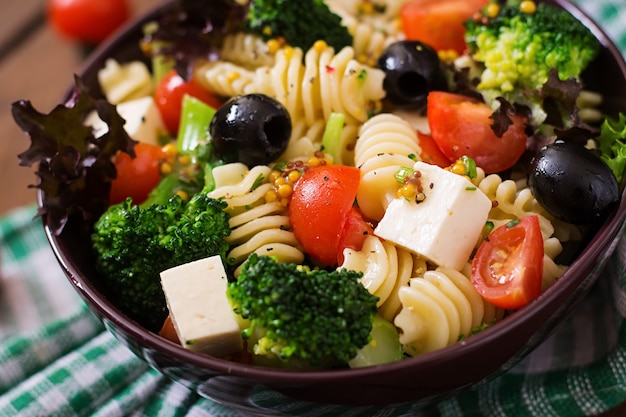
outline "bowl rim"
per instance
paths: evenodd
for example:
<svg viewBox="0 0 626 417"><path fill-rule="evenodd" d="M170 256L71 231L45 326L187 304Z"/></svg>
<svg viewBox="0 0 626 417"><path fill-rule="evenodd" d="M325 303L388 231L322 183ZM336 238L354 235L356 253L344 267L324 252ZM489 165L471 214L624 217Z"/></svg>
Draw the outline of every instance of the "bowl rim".
<svg viewBox="0 0 626 417"><path fill-rule="evenodd" d="M576 279L570 278L570 269L564 272L557 282L546 290L530 305L482 331L464 340L441 349L396 362L362 368L296 372L233 362L228 360L192 352L149 331L127 317L115 306L103 297L89 280L80 276L69 257L61 251L60 237L55 235L47 224L44 215L42 222L46 236L60 265L73 286L90 305L96 308L102 317L120 327L130 336L148 347L198 367L227 375L233 375L270 383L307 383L314 379L321 381L353 380L382 373L391 373L423 364L434 364L446 362L452 357L472 351L479 351L504 335L513 332L532 316L540 316L553 310L550 306L563 297L564 285L568 288L567 295L574 296L578 287L587 279L589 274L582 274ZM596 266L596 261L626 225L626 189L622 189L620 202L571 265L590 271ZM131 36L142 25L173 6L173 0L154 7L138 19L128 23L115 36L96 48L80 67L78 74L83 74L104 56L110 56L115 47ZM567 11L587 26L615 60L622 75L626 78L626 64L624 57L615 44L601 28L586 13L570 0L547 0ZM38 190L37 196L38 206L41 207L42 191Z"/></svg>

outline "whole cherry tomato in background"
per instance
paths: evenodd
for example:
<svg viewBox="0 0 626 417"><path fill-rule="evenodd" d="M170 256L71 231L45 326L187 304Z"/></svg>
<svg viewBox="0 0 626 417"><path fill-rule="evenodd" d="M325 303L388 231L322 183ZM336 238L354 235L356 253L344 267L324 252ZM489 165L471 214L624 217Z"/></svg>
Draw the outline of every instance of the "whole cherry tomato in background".
<svg viewBox="0 0 626 417"><path fill-rule="evenodd" d="M62 36L71 40L91 45L95 45L101 42L127 21L131 15L131 10L128 0L47 0L47 18L50 25Z"/></svg>

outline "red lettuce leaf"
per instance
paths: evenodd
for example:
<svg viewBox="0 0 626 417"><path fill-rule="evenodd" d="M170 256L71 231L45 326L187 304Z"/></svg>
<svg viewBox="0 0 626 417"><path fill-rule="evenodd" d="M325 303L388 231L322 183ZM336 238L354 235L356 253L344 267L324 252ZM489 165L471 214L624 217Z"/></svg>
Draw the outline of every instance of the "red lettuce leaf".
<svg viewBox="0 0 626 417"><path fill-rule="evenodd" d="M31 140L30 148L18 155L20 165L28 167L39 164L36 174L39 183L29 186L42 190L42 204L37 213L36 217L46 216L46 220L53 233L60 234L71 216L78 215L89 222L98 218L108 206L111 181L117 176L113 158L120 151L128 153L133 157L135 141L130 138L123 127L125 121L117 112L115 106L101 99L93 99L77 76L74 93L66 105L58 105L48 114L39 113L28 100L22 100L12 103L12 114L15 121ZM95 110L108 127L108 132L97 139L91 127L85 126L84 121L87 115Z"/></svg>
<svg viewBox="0 0 626 417"><path fill-rule="evenodd" d="M174 67L181 77L187 80L191 78L195 62L199 59L215 60L219 55L218 50L215 45L222 35L242 25L249 6L240 4L234 0L214 0L210 2L203 0L176 0L172 12L161 15L157 22L156 30L145 34L143 41L144 46L159 45L155 47L143 47L149 57L160 56L174 59Z"/></svg>

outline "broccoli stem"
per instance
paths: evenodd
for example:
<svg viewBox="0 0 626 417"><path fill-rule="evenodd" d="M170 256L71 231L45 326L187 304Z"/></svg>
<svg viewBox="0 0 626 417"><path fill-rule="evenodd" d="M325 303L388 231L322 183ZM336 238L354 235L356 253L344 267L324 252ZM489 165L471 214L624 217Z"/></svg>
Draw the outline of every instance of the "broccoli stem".
<svg viewBox="0 0 626 417"><path fill-rule="evenodd" d="M345 115L340 113L331 113L325 127L322 139L322 145L324 152L331 155L335 163L341 162L341 151L340 147L341 137L345 121Z"/></svg>
<svg viewBox="0 0 626 417"><path fill-rule="evenodd" d="M207 193L214 190L215 186L215 181L212 172L213 168L219 164L212 159L212 147L209 143L206 148L201 150L207 155L199 155L200 149L197 148L203 140L208 139L209 133L209 125L217 110L192 96L185 95L183 99L183 103L181 115L181 123L177 140L177 148L181 151L194 151L197 159L205 161L203 178L205 184L200 192Z"/></svg>
<svg viewBox="0 0 626 417"><path fill-rule="evenodd" d="M166 204L169 199L176 193L176 189L179 187L180 183L179 179L177 175L167 175L162 177L161 181L157 185L149 194L147 198L142 203L138 204L141 209L145 209L153 205L157 204L161 205Z"/></svg>
<svg viewBox="0 0 626 417"><path fill-rule="evenodd" d="M207 140L209 124L216 110L194 97L185 94L183 100L179 133L176 139L176 148L180 154L188 156L189 163L185 164L178 162L170 174L165 175L140 206L144 208L154 204L165 204L174 195L182 192L189 197L197 192L210 192L214 187L214 182L212 174L213 167L217 164L212 157L211 145Z"/></svg>
<svg viewBox="0 0 626 417"><path fill-rule="evenodd" d="M179 131L176 143L179 152L190 152L194 150L200 142L208 137L209 132L208 128L216 110L195 97L184 95L182 103L181 119Z"/></svg>

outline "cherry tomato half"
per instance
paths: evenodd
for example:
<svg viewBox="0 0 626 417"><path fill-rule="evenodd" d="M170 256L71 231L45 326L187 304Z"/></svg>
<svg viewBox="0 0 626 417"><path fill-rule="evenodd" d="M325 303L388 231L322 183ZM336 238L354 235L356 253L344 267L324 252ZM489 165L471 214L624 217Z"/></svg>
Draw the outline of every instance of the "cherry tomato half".
<svg viewBox="0 0 626 417"><path fill-rule="evenodd" d="M314 259L326 265L332 266L338 263L338 256L342 256L344 247L359 249L366 236L368 226L360 217L360 213L352 208L360 180L360 172L359 168L340 165L326 165L307 170L295 184L289 206L290 221L295 237L309 255Z"/></svg>
<svg viewBox="0 0 626 417"><path fill-rule="evenodd" d="M143 142L138 142L134 148L136 156L134 159L126 153L120 153L116 156L115 163L117 172L117 176L111 185L110 196L110 204L115 204L125 200L128 197L132 197L134 203L139 204L145 200L153 188L157 185L161 178L160 166L161 162L165 157L165 153L161 147Z"/></svg>
<svg viewBox="0 0 626 417"><path fill-rule="evenodd" d="M100 43L126 22L130 16L130 8L127 0L49 0L47 4L47 20L57 32L70 39L94 45Z"/></svg>
<svg viewBox="0 0 626 417"><path fill-rule="evenodd" d="M525 133L526 118L516 115L511 117L513 123L501 137L496 136L491 127L492 121L490 117L493 111L487 104L462 95L438 91L429 93L427 104L427 115L432 137L442 152L449 160L454 161L463 156L471 157L487 173L497 173L512 167L525 151L527 137Z"/></svg>
<svg viewBox="0 0 626 417"><path fill-rule="evenodd" d="M404 33L407 40L418 40L431 46L438 51L445 50L453 50L460 54L466 49L464 22L475 14L480 9L491 0L411 0L402 6L400 13Z"/></svg>
<svg viewBox="0 0 626 417"><path fill-rule="evenodd" d="M441 151L436 143L431 136L418 131L417 136L419 145L421 150L420 157L423 162L429 163L444 168L450 166L451 162Z"/></svg>
<svg viewBox="0 0 626 417"><path fill-rule="evenodd" d="M541 292L543 268L544 246L539 221L537 215L531 215L521 219L517 222L505 224L492 231L480 245L472 262L471 280L476 289L486 300L499 307L507 309L517 309L526 305L539 296Z"/></svg>
<svg viewBox="0 0 626 417"><path fill-rule="evenodd" d="M355 250L361 250L365 239L368 235L373 234L373 229L371 225L364 220L362 215L356 207L352 207L351 211L348 215L343 227L341 233L337 248L337 262L339 265L343 264L344 258L343 250L347 248Z"/></svg>
<svg viewBox="0 0 626 417"><path fill-rule="evenodd" d="M156 86L154 95L155 101L162 117L164 123L170 134L176 135L178 132L182 107L182 99L186 94L196 98L216 109L220 107L222 103L219 99L214 96L194 80L186 81L174 70L170 70L161 80Z"/></svg>

